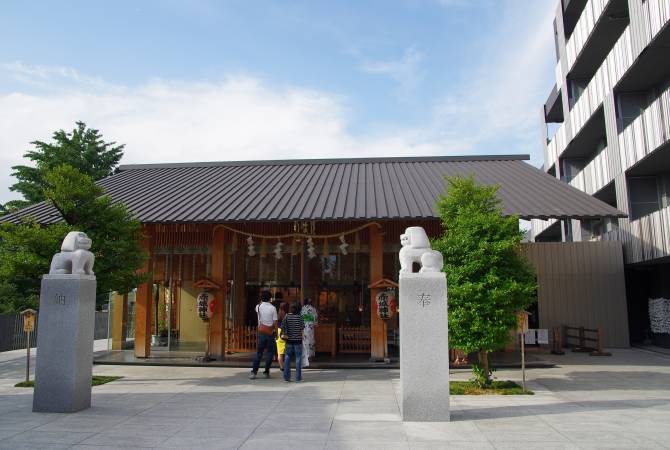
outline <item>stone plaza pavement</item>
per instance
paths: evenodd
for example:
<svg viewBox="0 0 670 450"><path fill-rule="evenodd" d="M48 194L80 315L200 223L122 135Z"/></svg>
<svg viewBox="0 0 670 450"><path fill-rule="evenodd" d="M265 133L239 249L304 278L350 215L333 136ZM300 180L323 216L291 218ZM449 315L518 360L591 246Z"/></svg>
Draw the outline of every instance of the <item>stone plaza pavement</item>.
<svg viewBox="0 0 670 450"><path fill-rule="evenodd" d="M401 423L398 405L399 372L395 370L307 370L302 384L284 384L276 370L272 379L247 380L248 370L228 368L192 368L121 366L94 366L94 374L122 375L126 378L93 389L93 408L73 415L31 413L32 390L11 387L23 377L21 362L0 353L0 448L5 449L93 449L130 447L149 448L338 449L536 448L547 449L589 448L670 449L670 357L644 350L614 349L610 358L568 353L551 357L557 367L528 370L528 386L537 393L533 396L452 396L452 421L448 423ZM495 372L500 379L521 379L518 369ZM452 379L467 379L469 372L452 371Z"/></svg>

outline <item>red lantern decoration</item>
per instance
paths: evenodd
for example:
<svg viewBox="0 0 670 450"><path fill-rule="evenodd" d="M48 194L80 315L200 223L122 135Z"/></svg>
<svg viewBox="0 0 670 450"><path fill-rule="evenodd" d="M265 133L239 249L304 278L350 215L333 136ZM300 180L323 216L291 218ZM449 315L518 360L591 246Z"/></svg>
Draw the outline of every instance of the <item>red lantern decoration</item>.
<svg viewBox="0 0 670 450"><path fill-rule="evenodd" d="M394 291L386 290L378 293L375 300L377 307L377 315L380 319L387 320L393 317L397 308L397 305Z"/></svg>
<svg viewBox="0 0 670 450"><path fill-rule="evenodd" d="M214 315L215 301L214 296L208 292L204 291L199 294L196 299L198 316L203 320L208 320Z"/></svg>

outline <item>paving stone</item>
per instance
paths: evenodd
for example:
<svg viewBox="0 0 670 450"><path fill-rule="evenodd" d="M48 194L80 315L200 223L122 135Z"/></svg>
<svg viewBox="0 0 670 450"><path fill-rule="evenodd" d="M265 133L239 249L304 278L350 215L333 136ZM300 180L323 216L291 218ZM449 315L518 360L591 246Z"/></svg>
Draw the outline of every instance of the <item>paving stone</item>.
<svg viewBox="0 0 670 450"><path fill-rule="evenodd" d="M213 368L173 368L126 366L96 366L95 373L124 375L124 382L107 383L104 390L93 389L92 408L75 414L47 414L31 412L32 395L12 386L25 375L19 370L5 368L0 358L0 448L57 448L95 449L127 447L184 448L282 448L293 444L294 448L368 449L517 448L565 449L582 448L670 448L668 425L670 418L670 357L652 357L636 350L615 349L607 364L580 354L566 354L567 358L553 356L556 368L528 370L529 386L540 390L535 396L451 396L451 423L401 423L398 408L399 384L397 370L310 370L310 383L287 387L277 378L254 384L246 380L247 369ZM519 379L519 370L501 370L495 373L499 379ZM465 380L471 376L468 371L454 370L451 379Z"/></svg>

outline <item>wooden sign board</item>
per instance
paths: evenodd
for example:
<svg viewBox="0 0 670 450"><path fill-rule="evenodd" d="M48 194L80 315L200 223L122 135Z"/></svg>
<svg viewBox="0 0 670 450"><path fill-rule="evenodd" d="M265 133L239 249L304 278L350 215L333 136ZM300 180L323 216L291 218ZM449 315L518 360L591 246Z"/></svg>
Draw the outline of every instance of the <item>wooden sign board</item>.
<svg viewBox="0 0 670 450"><path fill-rule="evenodd" d="M31 309L27 309L21 313L23 315L24 321L23 326L24 324L24 332L30 332L34 331L35 325L36 311Z"/></svg>
<svg viewBox="0 0 670 450"><path fill-rule="evenodd" d="M531 314L525 311L524 311L517 313L517 333L521 334L525 334L528 330L528 316Z"/></svg>
<svg viewBox="0 0 670 450"><path fill-rule="evenodd" d="M24 317L24 331L26 332L30 332L34 331L35 320L35 316L33 315L27 315L25 316Z"/></svg>

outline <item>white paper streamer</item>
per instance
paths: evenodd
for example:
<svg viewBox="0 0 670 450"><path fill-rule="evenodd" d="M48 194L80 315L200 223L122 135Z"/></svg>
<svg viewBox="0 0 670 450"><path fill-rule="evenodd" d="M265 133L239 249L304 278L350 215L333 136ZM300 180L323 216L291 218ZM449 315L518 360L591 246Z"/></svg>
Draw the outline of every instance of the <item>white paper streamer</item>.
<svg viewBox="0 0 670 450"><path fill-rule="evenodd" d="M649 303L648 305L651 331L656 334L667 333L665 334L670 334L670 299L662 298L657 298L655 299L649 299Z"/></svg>

